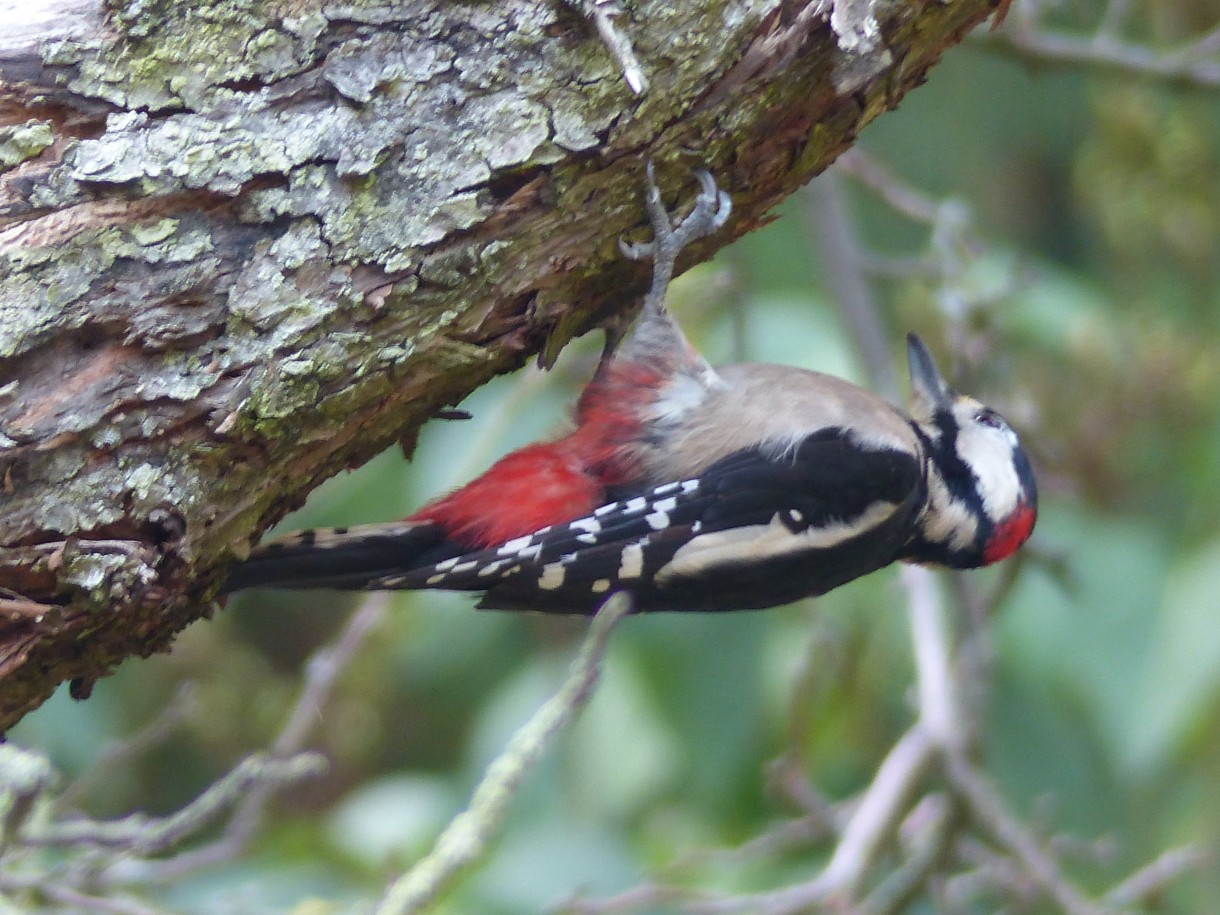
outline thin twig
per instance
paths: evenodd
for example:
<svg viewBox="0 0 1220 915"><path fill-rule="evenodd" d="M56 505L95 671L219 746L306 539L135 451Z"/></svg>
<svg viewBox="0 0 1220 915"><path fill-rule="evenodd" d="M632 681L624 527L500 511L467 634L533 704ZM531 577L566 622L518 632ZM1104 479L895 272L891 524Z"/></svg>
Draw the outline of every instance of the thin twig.
<svg viewBox="0 0 1220 915"><path fill-rule="evenodd" d="M390 886L376 910L379 915L405 915L427 909L461 872L477 860L505 820L509 805L527 774L531 772L556 735L564 729L591 698L611 632L617 623L631 611L630 596L618 592L603 604L591 622L582 645L562 686L512 737L501 754L488 766L466 809L450 821L430 852Z"/></svg>
<svg viewBox="0 0 1220 915"><path fill-rule="evenodd" d="M363 645L368 637L383 621L392 596L385 591L367 595L333 643L316 652L306 664L304 685L296 703L270 750L272 757L282 757L298 752L304 748L322 718L322 712L334 691L339 676L347 670L352 659Z"/></svg>
<svg viewBox="0 0 1220 915"><path fill-rule="evenodd" d="M975 39L1022 56L1044 62L1089 68L1094 72L1106 70L1204 88L1220 87L1220 61L1207 58L1200 59L1200 53L1210 50L1210 34L1199 41L1173 51L1161 51L1145 45L1123 42L1101 31L1089 37L1029 28L1008 27L992 33L975 33Z"/></svg>
<svg viewBox="0 0 1220 915"><path fill-rule="evenodd" d="M925 194L901 179L879 160L858 148L854 148L844 153L832 167L846 172L875 193L893 209L913 221L928 225L935 223L942 202Z"/></svg>
<svg viewBox="0 0 1220 915"><path fill-rule="evenodd" d="M183 683L156 716L136 733L112 744L104 750L99 759L53 799L53 808L57 813L72 809L84 797L98 786L106 783L118 772L130 766L133 762L164 742L175 729L188 719L197 706L198 691L194 683Z"/></svg>
<svg viewBox="0 0 1220 915"><path fill-rule="evenodd" d="M116 820L102 821L87 819L61 821L28 830L22 839L29 846L79 846L121 848L139 855L158 854L200 831L255 788L265 790L320 773L325 767L325 761L319 754L303 753L287 759L273 759L258 755L247 757L225 775L214 782L189 804L170 816L155 819L136 813Z"/></svg>
<svg viewBox="0 0 1220 915"><path fill-rule="evenodd" d="M836 834L826 815L810 814L798 818L786 820L734 847L691 850L680 856L665 868L666 874L677 874L694 869L740 864L753 861L768 861L777 855L799 848L807 848Z"/></svg>
<svg viewBox="0 0 1220 915"><path fill-rule="evenodd" d="M1167 850L1148 864L1133 873L1106 894L1106 902L1113 907L1123 909L1139 905L1163 890L1171 882L1190 872L1202 869L1212 856L1199 847L1189 845Z"/></svg>
<svg viewBox="0 0 1220 915"><path fill-rule="evenodd" d="M12 622L25 621L41 622L47 613L57 609L55 606L22 598L0 596L0 619L5 619Z"/></svg>
<svg viewBox="0 0 1220 915"><path fill-rule="evenodd" d="M677 888L649 886L650 892L613 898L614 907L601 908L587 903L574 911L587 912L625 911L627 898L645 906L663 890L667 899L689 915L796 915L821 905L848 905L879 852L893 836L912 795L935 758L934 745L918 727L907 732L892 749L854 809L830 862L813 880L766 892L737 895L697 894Z"/></svg>
<svg viewBox="0 0 1220 915"><path fill-rule="evenodd" d="M867 872L888 840L893 837L897 826L934 760L934 745L924 727L916 725L903 735L886 756L853 813L831 858L819 876L808 885L811 902L833 894L854 895L860 887Z"/></svg>
<svg viewBox="0 0 1220 915"><path fill-rule="evenodd" d="M920 720L936 744L945 749L957 750L967 745L968 740L961 727L962 722L942 603L939 599L933 573L919 566L907 565L901 569L900 578L908 594L908 609L917 674Z"/></svg>
<svg viewBox="0 0 1220 915"><path fill-rule="evenodd" d="M391 597L386 593L376 593L368 596L351 616L334 642L320 650L305 665L305 680L297 700L270 750L271 758L282 758L296 752L304 746L330 698L339 677L371 632L384 618ZM260 825L267 804L279 785L256 784L240 801L222 835L213 842L165 860L140 862L138 872L132 873L136 862L131 862L123 874L126 879L138 878L148 882L160 883L171 882L185 875L232 860L244 849Z"/></svg>
<svg viewBox="0 0 1220 915"><path fill-rule="evenodd" d="M831 294L861 356L867 374L873 386L889 397L896 398L899 393L898 377L894 370L887 337L871 287L861 268L859 253L861 248L851 221L838 171L833 165L811 185L804 213L818 243L817 247Z"/></svg>
<svg viewBox="0 0 1220 915"><path fill-rule="evenodd" d="M626 890L618 894L600 899L574 898L560 905L556 910L559 915L619 915L623 913L654 909L658 906L679 903L684 899L689 899L693 894L688 891L670 886L653 883L644 883Z"/></svg>
<svg viewBox="0 0 1220 915"><path fill-rule="evenodd" d="M912 816L928 820L921 824L920 833L911 843L913 847L906 862L891 873L864 899L862 910L870 915L893 915L906 909L946 856L953 836L956 815L955 804L951 798L930 795L925 798ZM929 806L932 812L930 817L921 816Z"/></svg>
<svg viewBox="0 0 1220 915"><path fill-rule="evenodd" d="M965 758L951 752L944 754L944 768L956 793L962 798L973 820L1018 861L1027 875L1034 880L1041 891L1068 915L1099 915L1109 912L1108 908L1092 901L1062 873L1057 863L1036 838L1008 809L995 789Z"/></svg>
<svg viewBox="0 0 1220 915"><path fill-rule="evenodd" d="M941 752L942 765L955 791L962 799L974 820L1012 855L1046 895L1070 915L1098 915L1106 910L1091 901L1063 875L1058 865L1017 818L1010 813L999 795L962 752L969 742L959 726L963 719L958 712L954 671L930 571L907 566L901 575L911 595L910 607L920 692L921 723L926 723Z"/></svg>
<svg viewBox="0 0 1220 915"><path fill-rule="evenodd" d="M37 891L45 896L74 910L112 915L165 915L164 910L149 907L132 900L113 896L103 897L82 893L70 887L48 882L38 886Z"/></svg>
<svg viewBox="0 0 1220 915"><path fill-rule="evenodd" d="M649 83L635 54L630 41L615 25L613 19L621 13L616 0L564 0L571 6L577 10L594 24L602 41L620 66L625 80L635 95L642 95L647 91Z"/></svg>

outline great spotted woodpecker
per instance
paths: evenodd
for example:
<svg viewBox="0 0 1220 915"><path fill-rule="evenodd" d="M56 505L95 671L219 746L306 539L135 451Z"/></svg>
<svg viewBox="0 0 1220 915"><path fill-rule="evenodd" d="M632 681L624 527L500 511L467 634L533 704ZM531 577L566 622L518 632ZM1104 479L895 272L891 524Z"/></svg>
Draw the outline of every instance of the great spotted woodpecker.
<svg viewBox="0 0 1220 915"><path fill-rule="evenodd" d="M1032 470L1014 431L996 412L950 389L923 343L912 333L907 341L913 399L909 414L847 381L815 372L770 364L739 364L714 369L691 347L663 304L679 250L724 225L731 205L707 172L697 173L702 189L689 216L671 221L649 170L646 203L655 239L647 245L622 245L625 255L654 260L653 283L634 332L616 348L611 344L577 404L574 431L554 441L530 445L503 458L477 479L400 522L298 533L261 547L232 569L225 592L246 588L439 589L484 592L479 607L590 614L614 591L630 591L636 611L702 611L764 608L820 594L898 560L968 569L1003 560L1026 541L1036 521L1036 491Z"/></svg>

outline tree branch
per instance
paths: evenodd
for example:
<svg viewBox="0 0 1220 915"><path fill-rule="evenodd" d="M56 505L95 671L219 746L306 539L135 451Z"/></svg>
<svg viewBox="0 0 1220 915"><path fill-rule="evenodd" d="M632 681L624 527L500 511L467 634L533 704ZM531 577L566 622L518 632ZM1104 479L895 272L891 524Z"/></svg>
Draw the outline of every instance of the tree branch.
<svg viewBox="0 0 1220 915"><path fill-rule="evenodd" d="M500 755L487 767L466 809L451 820L429 853L389 887L376 910L376 915L410 915L425 910L456 877L480 857L504 821L509 806L524 778L530 773L556 736L568 725L591 698L612 630L631 610L630 596L618 592L605 602L590 623L586 637L561 688L518 729Z"/></svg>
<svg viewBox="0 0 1220 915"><path fill-rule="evenodd" d="M0 591L0 731L71 679L78 697L124 657L163 650L185 624L206 614L225 566L326 478L414 435L430 415L535 354L549 365L566 340L638 301L647 272L621 258L613 241L639 222L643 162L652 157L667 187L705 166L735 198L730 229L693 247L683 268L761 222L774 205L848 148L861 128L922 82L941 52L987 15L997 0L870 2L640 2L616 22L652 86L638 98L601 41L562 5L513 0L488 6L431 0L380 7L195 3L102 6L101 0L33 0L0 47L0 253Z"/></svg>

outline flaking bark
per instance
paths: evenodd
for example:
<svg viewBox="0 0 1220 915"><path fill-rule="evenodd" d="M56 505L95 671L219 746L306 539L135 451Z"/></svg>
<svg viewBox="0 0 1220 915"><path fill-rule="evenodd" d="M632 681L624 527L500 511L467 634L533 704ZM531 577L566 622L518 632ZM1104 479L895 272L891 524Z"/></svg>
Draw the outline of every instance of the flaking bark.
<svg viewBox="0 0 1220 915"><path fill-rule="evenodd" d="M663 187L675 189L695 166L707 167L734 197L734 220L692 254L700 258L764 220L769 209L833 160L868 122L921 82L942 51L990 13L994 0L840 4L797 0L641 0L615 21L647 73L648 90L636 98L592 25L564 3L516 0L493 3L114 2L105 8L82 0L43 1L44 20L12 26L0 39L0 724L7 728L69 678L79 694L125 656L163 650L182 626L207 613L225 564L328 477L412 436L429 415L536 353L547 362L570 337L634 303L647 271L619 257L616 238L641 223L642 162L655 158Z"/></svg>

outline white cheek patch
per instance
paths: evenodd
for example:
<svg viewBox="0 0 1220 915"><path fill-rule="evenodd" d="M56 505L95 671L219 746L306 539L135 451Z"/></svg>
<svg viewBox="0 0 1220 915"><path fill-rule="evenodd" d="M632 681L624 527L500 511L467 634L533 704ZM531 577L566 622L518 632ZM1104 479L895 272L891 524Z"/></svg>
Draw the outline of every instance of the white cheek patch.
<svg viewBox="0 0 1220 915"><path fill-rule="evenodd" d="M1007 427L999 429L984 426L973 420L961 424L956 443L958 453L977 479L977 489L987 516L994 521L1008 517L1017 507L1021 491L1021 485L1012 455L1018 446L1016 434Z"/></svg>
<svg viewBox="0 0 1220 915"><path fill-rule="evenodd" d="M778 512L767 525L751 525L699 535L679 548L670 560L657 573L656 580L661 585L677 577L697 575L718 566L745 563L764 563L768 560L805 552L828 549L872 530L893 514L897 506L888 502L877 502L851 521L808 528L794 533Z"/></svg>
<svg viewBox="0 0 1220 915"><path fill-rule="evenodd" d="M923 516L922 527L924 536L930 541L947 544L952 550L964 550L974 543L978 527L978 519L964 503L953 499L943 481L937 473L931 471L928 478L930 510Z"/></svg>

